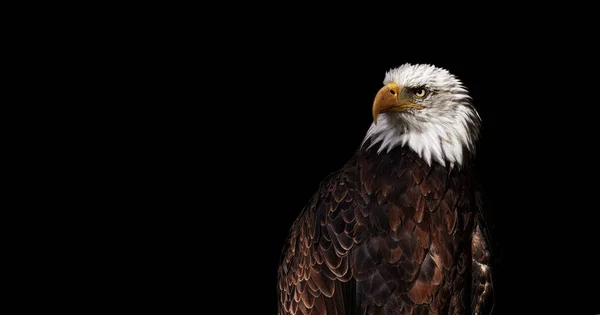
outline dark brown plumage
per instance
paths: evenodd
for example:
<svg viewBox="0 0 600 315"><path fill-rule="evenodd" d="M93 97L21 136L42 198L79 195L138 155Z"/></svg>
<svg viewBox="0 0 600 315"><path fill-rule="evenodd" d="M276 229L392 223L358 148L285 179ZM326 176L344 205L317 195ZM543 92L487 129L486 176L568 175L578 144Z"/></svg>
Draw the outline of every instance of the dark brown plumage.
<svg viewBox="0 0 600 315"><path fill-rule="evenodd" d="M469 168L449 170L438 164L430 166L409 148L397 147L387 154L377 154L375 149L362 149L338 172L327 178L292 227L278 272L279 314L463 314L480 311L490 296L491 287L489 250L480 225L478 194L472 181Z"/></svg>

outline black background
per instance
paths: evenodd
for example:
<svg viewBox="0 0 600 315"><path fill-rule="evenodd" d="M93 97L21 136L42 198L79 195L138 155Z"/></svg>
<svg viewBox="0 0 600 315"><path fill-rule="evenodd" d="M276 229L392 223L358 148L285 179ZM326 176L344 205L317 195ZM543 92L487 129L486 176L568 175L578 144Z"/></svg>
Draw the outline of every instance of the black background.
<svg viewBox="0 0 600 315"><path fill-rule="evenodd" d="M310 19L283 29L278 19L223 34L205 33L199 55L181 65L193 81L177 79L180 91L192 89L200 105L183 97L181 111L167 118L172 136L165 139L171 151L171 171L178 179L163 183L176 193L165 203L178 214L166 229L176 231L173 242L165 245L174 264L182 263L178 279L195 289L188 291L178 286L179 303L198 297L198 304L210 302L203 290L220 299L217 306L233 313L231 308L268 314L277 312L276 272L281 250L291 224L325 176L341 167L357 149L372 120L370 111L374 95L382 85L385 72L404 63L427 63L446 68L461 79L470 92L484 124L476 163L490 215L495 263L496 314L591 314L598 311L597 233L595 229L597 192L596 88L591 78L597 65L589 42L569 33L558 36L560 27L552 28L534 26L513 31L480 22L430 31L391 30L390 24L366 31L359 26L312 25Z"/></svg>
<svg viewBox="0 0 600 315"><path fill-rule="evenodd" d="M477 165L490 215L493 240L496 314L599 314L598 227L598 58L595 10L562 2L550 14L550 5L525 7L491 3L489 7L451 3L453 11L439 4L414 2L386 2L367 9L368 3L344 3L327 8L324 4L235 2L205 3L167 9L163 4L93 8L65 13L93 26L51 14L32 32L48 36L44 42L23 34L20 38L34 47L11 47L26 50L25 61L6 59L22 69L21 75L44 83L46 90L25 85L24 96L36 95L43 99L24 106L29 118L49 111L68 122L42 117L50 126L35 131L35 140L48 138L48 149L26 139L22 144L35 150L18 170L23 181L41 186L42 193L27 190L19 202L40 201L40 207L21 207L26 228L41 214L44 229L20 249L34 257L15 255L27 262L24 272L14 272L22 285L48 298L40 301L14 286L9 290L28 300L23 306L129 309L133 310L165 308L163 313L238 314L275 314L277 307L276 271L289 227L326 175L337 170L354 154L371 122L371 104L387 71L404 63L428 63L448 69L463 81L483 119L483 133L478 153ZM18 226L12 238L34 235ZM64 24L64 31L51 28L55 23ZM25 123L15 133L31 131ZM30 168L36 177L23 173Z"/></svg>

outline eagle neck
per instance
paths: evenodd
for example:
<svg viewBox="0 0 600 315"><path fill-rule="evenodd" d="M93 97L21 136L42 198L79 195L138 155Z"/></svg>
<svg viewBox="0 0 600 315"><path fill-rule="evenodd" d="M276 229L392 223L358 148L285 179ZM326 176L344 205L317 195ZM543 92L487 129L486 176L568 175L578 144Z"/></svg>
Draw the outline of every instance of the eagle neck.
<svg viewBox="0 0 600 315"><path fill-rule="evenodd" d="M475 144L479 135L479 117L472 111L468 115L458 116L457 123L452 124L432 118L428 121L416 121L417 118L411 116L400 118L396 116L385 116L380 118L377 124L372 124L365 137L362 144L362 148L375 148L378 154L387 153L398 147L408 147L417 154L430 166L436 162L451 169L456 167L460 169L475 153Z"/></svg>

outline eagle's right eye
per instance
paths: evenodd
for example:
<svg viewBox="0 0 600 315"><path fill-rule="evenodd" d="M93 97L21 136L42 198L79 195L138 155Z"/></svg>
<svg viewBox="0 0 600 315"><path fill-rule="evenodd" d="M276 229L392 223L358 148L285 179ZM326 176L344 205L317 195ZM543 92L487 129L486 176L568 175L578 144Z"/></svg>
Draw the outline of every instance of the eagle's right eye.
<svg viewBox="0 0 600 315"><path fill-rule="evenodd" d="M425 89L421 88L419 89L417 89L414 93L415 96L419 98L424 98L426 96L427 92Z"/></svg>

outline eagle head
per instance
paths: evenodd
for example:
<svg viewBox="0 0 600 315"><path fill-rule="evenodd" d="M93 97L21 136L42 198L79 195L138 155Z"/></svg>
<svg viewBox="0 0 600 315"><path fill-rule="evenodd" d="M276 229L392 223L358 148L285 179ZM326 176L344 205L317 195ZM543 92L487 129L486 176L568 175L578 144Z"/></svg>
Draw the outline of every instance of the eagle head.
<svg viewBox="0 0 600 315"><path fill-rule="evenodd" d="M465 153L474 153L474 147L479 135L480 117L471 103L467 90L458 78L445 69L425 64L405 64L388 71L383 82L384 86L376 94L372 108L373 122L365 138L365 142L370 139L370 147L378 145L378 152L388 152L398 146L407 145L429 164L436 162L446 166L463 165Z"/></svg>

